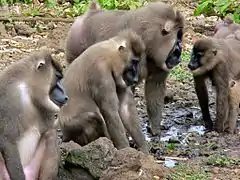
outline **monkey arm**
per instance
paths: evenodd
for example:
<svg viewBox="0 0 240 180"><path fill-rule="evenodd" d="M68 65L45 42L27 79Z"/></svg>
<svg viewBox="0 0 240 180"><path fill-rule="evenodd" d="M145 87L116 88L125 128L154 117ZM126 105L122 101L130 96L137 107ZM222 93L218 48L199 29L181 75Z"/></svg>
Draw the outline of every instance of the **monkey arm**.
<svg viewBox="0 0 240 180"><path fill-rule="evenodd" d="M209 106L209 101L207 89L205 82L205 76L194 76L194 83L195 89L198 99L199 103L202 113L203 118L205 125L205 126L208 130L212 130L213 128L213 123L211 119L208 104Z"/></svg>
<svg viewBox="0 0 240 180"><path fill-rule="evenodd" d="M25 177L20 157L17 146L15 143L10 142L7 140L2 139L0 140L4 142L4 144L0 143L0 148L4 161L5 159L5 164L11 180L25 180Z"/></svg>
<svg viewBox="0 0 240 180"><path fill-rule="evenodd" d="M143 152L147 154L149 151L148 145L146 141L145 137L142 131L140 124L138 120L138 116L137 114L135 102L133 98L133 94L130 86L123 91L119 91L118 95L120 102L120 108L119 112L123 123L128 132L134 140L137 145L138 148Z"/></svg>
<svg viewBox="0 0 240 180"><path fill-rule="evenodd" d="M149 118L150 126L151 124L152 134L155 135L160 135L161 131L161 130L162 110L164 105L164 100L166 88L166 79L168 75L168 73L160 70L159 69L153 74L155 75L151 75L146 79L145 88L145 96L147 104L147 110Z"/></svg>
<svg viewBox="0 0 240 180"><path fill-rule="evenodd" d="M119 109L119 103L116 91L115 84L113 83L113 84L107 83L104 89L103 86L100 90L101 94L97 95L96 98L96 102L104 118L110 136L115 146L119 149L126 148L124 147L129 147L129 143L126 136L125 131L125 129L122 122L118 111Z"/></svg>

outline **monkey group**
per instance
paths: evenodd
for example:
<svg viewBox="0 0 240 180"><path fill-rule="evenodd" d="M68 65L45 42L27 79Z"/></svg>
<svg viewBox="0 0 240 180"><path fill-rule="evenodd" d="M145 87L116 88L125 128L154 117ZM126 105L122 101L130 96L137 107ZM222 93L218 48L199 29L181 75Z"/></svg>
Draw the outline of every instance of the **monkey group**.
<svg viewBox="0 0 240 180"><path fill-rule="evenodd" d="M164 100L166 89L166 80L171 70L181 62L182 44L184 29L184 17L180 11L162 2L151 3L135 10L113 10L109 11L102 9L98 3L93 0L85 13L77 18L71 27L67 36L65 49L67 66L64 72L60 63L54 59L49 51L42 50L22 59L0 72L0 180L36 180L57 179L59 156L57 145L57 136L56 127L60 126L63 135L62 140L66 142L72 140L83 146L103 136L110 138L116 148L121 149L129 146L127 134L133 138L139 150L147 154L149 150L149 146L141 129L134 100L134 89L141 81L145 79L145 96L147 104L147 110L152 135L160 135L161 131L162 110L164 105ZM213 37L197 40L193 45L191 57L188 66L193 75L195 90L198 98L206 128L211 131L235 133L239 106L240 58L240 25L234 23L230 18L226 18L223 22L216 25ZM209 113L207 87L205 83L205 78L210 78L216 89L216 120L214 126Z"/></svg>

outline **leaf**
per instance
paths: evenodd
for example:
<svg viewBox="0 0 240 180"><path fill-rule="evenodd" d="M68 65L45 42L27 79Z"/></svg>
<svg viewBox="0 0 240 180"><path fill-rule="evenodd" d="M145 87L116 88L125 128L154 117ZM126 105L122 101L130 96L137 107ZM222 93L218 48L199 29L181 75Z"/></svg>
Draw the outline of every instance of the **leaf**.
<svg viewBox="0 0 240 180"><path fill-rule="evenodd" d="M209 8L210 6L211 8L211 4L212 4L210 0L209 0L207 1L206 1L201 4L195 9L194 14L195 16L199 16L198 15L206 13Z"/></svg>

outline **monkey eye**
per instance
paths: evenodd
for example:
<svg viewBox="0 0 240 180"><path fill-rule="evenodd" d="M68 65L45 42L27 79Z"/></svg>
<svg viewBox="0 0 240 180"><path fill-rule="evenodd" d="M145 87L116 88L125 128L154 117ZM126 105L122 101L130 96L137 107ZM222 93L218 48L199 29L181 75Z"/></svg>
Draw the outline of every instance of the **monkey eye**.
<svg viewBox="0 0 240 180"><path fill-rule="evenodd" d="M204 53L203 52L199 52L196 54L197 58L199 58L203 57Z"/></svg>

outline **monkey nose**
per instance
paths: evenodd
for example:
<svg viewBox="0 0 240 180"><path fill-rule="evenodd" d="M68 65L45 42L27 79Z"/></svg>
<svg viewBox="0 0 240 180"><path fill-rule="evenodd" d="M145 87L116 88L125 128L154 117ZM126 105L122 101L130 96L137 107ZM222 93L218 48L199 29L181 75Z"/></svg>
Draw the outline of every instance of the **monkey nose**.
<svg viewBox="0 0 240 180"><path fill-rule="evenodd" d="M65 99L65 104L69 99L69 97L67 96L65 96L64 101Z"/></svg>
<svg viewBox="0 0 240 180"><path fill-rule="evenodd" d="M188 67L191 71L196 69L196 68L193 64L189 63L188 66Z"/></svg>

